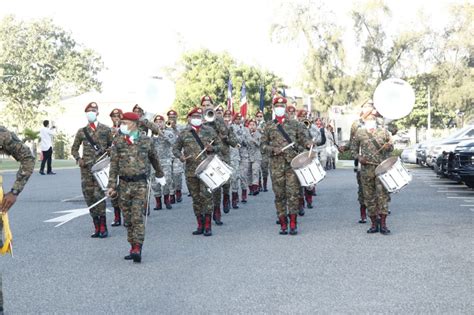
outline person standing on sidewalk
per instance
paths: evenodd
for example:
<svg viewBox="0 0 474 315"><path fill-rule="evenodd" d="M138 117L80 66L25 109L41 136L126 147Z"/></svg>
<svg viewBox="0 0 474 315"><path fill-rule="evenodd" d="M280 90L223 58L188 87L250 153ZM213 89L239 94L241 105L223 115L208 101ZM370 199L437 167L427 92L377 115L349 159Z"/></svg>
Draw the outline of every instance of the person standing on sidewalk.
<svg viewBox="0 0 474 315"><path fill-rule="evenodd" d="M39 173L42 175L45 175L44 170L46 163L47 165L47 175L53 175L57 174L52 171L52 137L56 134L55 126L52 126L52 128L49 128L49 120L43 120L43 126L40 131L40 136L41 140L40 142L40 146L42 153L42 160Z"/></svg>

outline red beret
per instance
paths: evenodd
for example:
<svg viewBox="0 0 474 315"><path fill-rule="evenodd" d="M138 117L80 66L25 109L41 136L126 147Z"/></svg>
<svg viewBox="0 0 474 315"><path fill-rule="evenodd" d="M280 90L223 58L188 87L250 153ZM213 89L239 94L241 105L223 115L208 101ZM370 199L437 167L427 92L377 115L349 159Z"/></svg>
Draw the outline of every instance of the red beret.
<svg viewBox="0 0 474 315"><path fill-rule="evenodd" d="M153 120L153 121L160 120L164 121L164 117L161 115L155 115L154 119Z"/></svg>
<svg viewBox="0 0 474 315"><path fill-rule="evenodd" d="M190 111L187 116L188 117L192 116L192 115L197 113L198 114L202 115L203 113L201 108L196 107L191 110Z"/></svg>
<svg viewBox="0 0 474 315"><path fill-rule="evenodd" d="M256 120L252 118L250 119L248 119L246 123L247 123L247 125L251 123L252 122L256 124L257 124Z"/></svg>
<svg viewBox="0 0 474 315"><path fill-rule="evenodd" d="M143 113L143 109L137 104L133 107L132 111L135 111L135 109L138 109L142 111Z"/></svg>
<svg viewBox="0 0 474 315"><path fill-rule="evenodd" d="M291 109L291 112L295 112L296 110L296 108L292 105L288 105L286 109L287 112L290 112Z"/></svg>
<svg viewBox="0 0 474 315"><path fill-rule="evenodd" d="M255 113L255 116L259 115L257 114L262 114L263 116L263 111L259 110Z"/></svg>
<svg viewBox="0 0 474 315"><path fill-rule="evenodd" d="M213 104L213 102L210 96L206 95L204 95L201 99L201 105L204 105L205 101L207 103Z"/></svg>
<svg viewBox="0 0 474 315"><path fill-rule="evenodd" d="M122 115L123 113L121 109L116 108L112 110L110 114L110 118L111 117L115 115Z"/></svg>
<svg viewBox="0 0 474 315"><path fill-rule="evenodd" d="M273 102L273 105L279 104L283 104L286 105L287 103L287 99L283 97L276 97L275 99L274 97L272 104Z"/></svg>
<svg viewBox="0 0 474 315"><path fill-rule="evenodd" d="M230 110L225 110L224 115L232 115L232 111Z"/></svg>
<svg viewBox="0 0 474 315"><path fill-rule="evenodd" d="M131 112L127 112L122 115L122 120L138 121L139 120L139 116L135 113Z"/></svg>
<svg viewBox="0 0 474 315"><path fill-rule="evenodd" d="M234 118L233 116L233 120L234 120L238 118L242 118L242 114L240 113L235 113Z"/></svg>
<svg viewBox="0 0 474 315"><path fill-rule="evenodd" d="M307 111L303 109L299 110L298 109L297 116L298 117L306 117L307 115Z"/></svg>
<svg viewBox="0 0 474 315"><path fill-rule="evenodd" d="M177 112L174 110L172 109L168 111L166 115L168 116L173 115L177 116Z"/></svg>
<svg viewBox="0 0 474 315"><path fill-rule="evenodd" d="M90 109L94 109L98 111L98 107L97 103L93 102L90 102L85 108L85 112L86 112Z"/></svg>

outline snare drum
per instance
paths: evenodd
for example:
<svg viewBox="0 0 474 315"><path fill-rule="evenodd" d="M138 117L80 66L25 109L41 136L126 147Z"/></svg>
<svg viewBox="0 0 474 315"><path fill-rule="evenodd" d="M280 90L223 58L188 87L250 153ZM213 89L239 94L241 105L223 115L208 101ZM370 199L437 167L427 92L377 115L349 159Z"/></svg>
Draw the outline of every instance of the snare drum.
<svg viewBox="0 0 474 315"><path fill-rule="evenodd" d="M299 180L301 185L305 187L311 186L321 181L325 177L326 173L323 168L321 164L314 153L311 154L311 156L308 156L308 152L303 152L295 157L291 162L291 166L293 170L297 176Z"/></svg>
<svg viewBox="0 0 474 315"><path fill-rule="evenodd" d="M110 159L109 157L106 157L93 165L91 169L92 173L102 190L106 192L108 184L109 179Z"/></svg>
<svg viewBox="0 0 474 315"><path fill-rule="evenodd" d="M382 162L375 170L376 175L382 183L389 193L397 192L407 185L412 180L412 176L404 166L399 157L390 157Z"/></svg>
<svg viewBox="0 0 474 315"><path fill-rule="evenodd" d="M207 187L211 190L215 190L223 185L230 179L233 169L219 158L216 154L208 157L202 162L199 165L196 169L195 173L198 178L202 180Z"/></svg>

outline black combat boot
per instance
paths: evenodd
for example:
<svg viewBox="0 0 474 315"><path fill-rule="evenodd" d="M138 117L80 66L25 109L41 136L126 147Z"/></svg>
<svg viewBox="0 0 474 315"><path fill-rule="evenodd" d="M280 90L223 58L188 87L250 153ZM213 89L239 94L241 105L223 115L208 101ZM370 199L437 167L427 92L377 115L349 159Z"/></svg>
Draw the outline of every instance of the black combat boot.
<svg viewBox="0 0 474 315"><path fill-rule="evenodd" d="M138 263L142 262L141 261L142 245L137 243L135 244L134 244L130 253L131 259L132 257L133 262Z"/></svg>
<svg viewBox="0 0 474 315"><path fill-rule="evenodd" d="M366 211L366 207L365 205L361 205L360 208L360 214L361 220L360 218L359 223L364 224L362 223L366 223L367 216Z"/></svg>
<svg viewBox="0 0 474 315"><path fill-rule="evenodd" d="M99 217L100 222L99 231L99 238L106 238L108 236L108 232L106 222L106 216L104 215Z"/></svg>
<svg viewBox="0 0 474 315"><path fill-rule="evenodd" d="M120 208L116 207L114 209L114 222L110 225L114 227L116 226L120 226L121 224L121 212Z"/></svg>
<svg viewBox="0 0 474 315"><path fill-rule="evenodd" d="M281 226L281 231L280 229L279 234L283 235L287 235L288 234L287 217L288 216L284 215L279 217L279 222Z"/></svg>
<svg viewBox="0 0 474 315"><path fill-rule="evenodd" d="M129 244L131 245L130 251L129 249L129 254L125 256L124 257L125 260L132 260L132 256L131 253L133 249L133 244Z"/></svg>
<svg viewBox="0 0 474 315"><path fill-rule="evenodd" d="M212 221L211 216L210 214L206 214L205 217L205 223L204 232L204 236L212 236Z"/></svg>
<svg viewBox="0 0 474 315"><path fill-rule="evenodd" d="M380 217L381 224L380 227L380 233L384 235L386 235L390 233L390 231L386 225L386 221L387 215L385 214L381 214Z"/></svg>
<svg viewBox="0 0 474 315"><path fill-rule="evenodd" d="M295 214L290 214L290 230L289 234L292 235L296 235L297 233L297 215Z"/></svg>

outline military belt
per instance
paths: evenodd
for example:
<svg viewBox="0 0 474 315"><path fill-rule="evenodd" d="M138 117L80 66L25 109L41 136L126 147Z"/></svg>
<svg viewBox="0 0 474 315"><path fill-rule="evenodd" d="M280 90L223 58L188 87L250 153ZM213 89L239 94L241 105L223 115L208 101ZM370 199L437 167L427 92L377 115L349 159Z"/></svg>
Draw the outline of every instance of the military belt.
<svg viewBox="0 0 474 315"><path fill-rule="evenodd" d="M141 175L129 176L119 176L119 179L124 181L127 182L131 182L146 181L147 179L147 175L145 174L139 174Z"/></svg>

